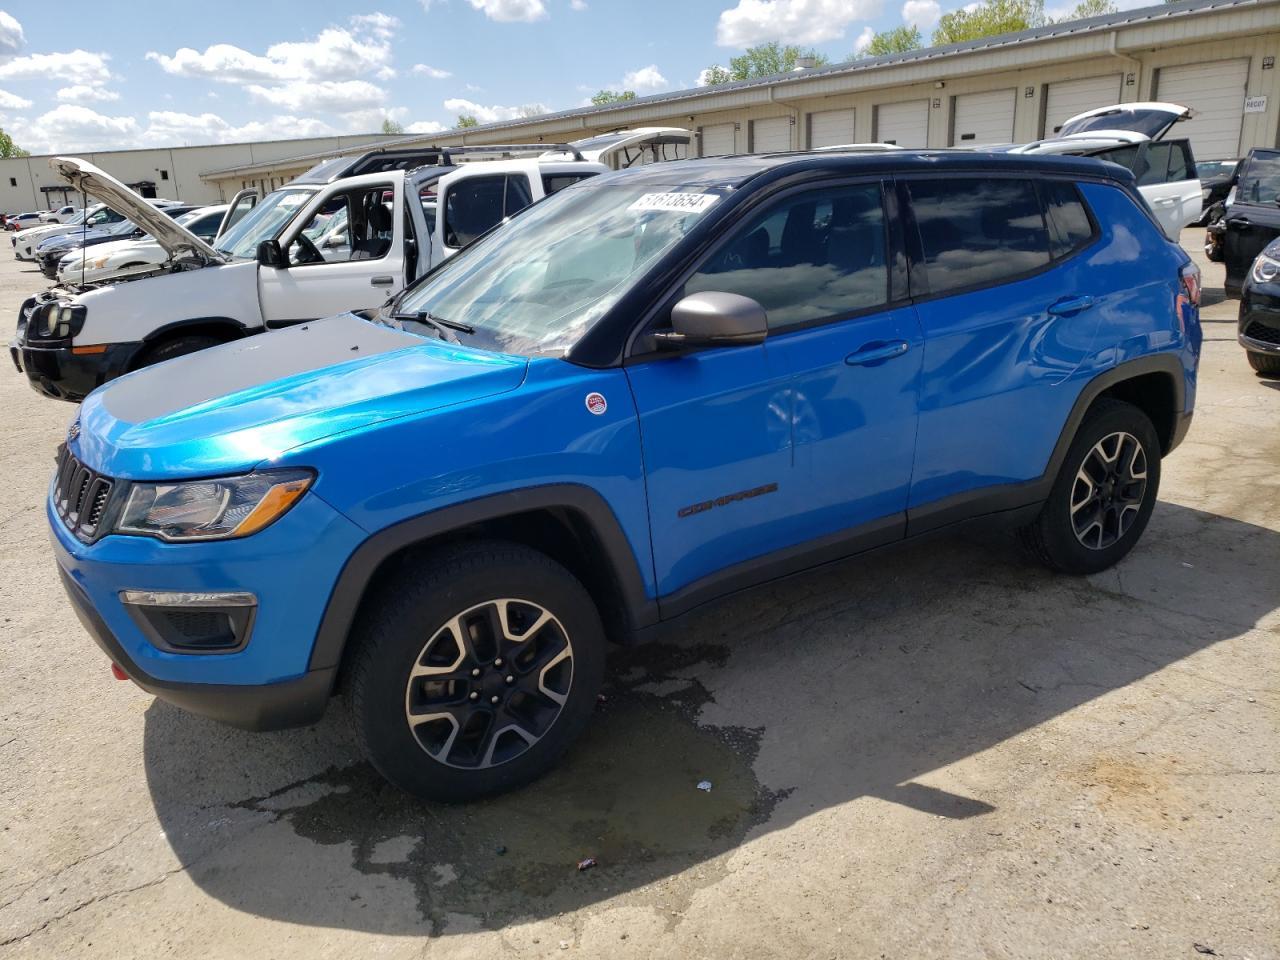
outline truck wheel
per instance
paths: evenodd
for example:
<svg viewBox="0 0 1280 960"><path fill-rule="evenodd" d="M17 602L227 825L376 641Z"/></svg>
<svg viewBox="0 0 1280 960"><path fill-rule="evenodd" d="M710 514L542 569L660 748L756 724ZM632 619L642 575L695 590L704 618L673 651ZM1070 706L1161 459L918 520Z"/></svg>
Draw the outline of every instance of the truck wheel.
<svg viewBox="0 0 1280 960"><path fill-rule="evenodd" d="M598 612L583 586L563 567L537 551L512 543L490 541L459 545L431 553L381 584L353 629L346 691L357 740L372 764L391 782L420 798L456 802L513 789L547 772L586 726L605 672L605 638Z"/></svg>
<svg viewBox="0 0 1280 960"><path fill-rule="evenodd" d="M189 335L164 341L146 350L136 367L141 368L218 345L223 342L216 337L205 335Z"/></svg>
<svg viewBox="0 0 1280 960"><path fill-rule="evenodd" d="M1161 468L1159 440L1149 417L1135 405L1103 398L1088 411L1070 447L1047 500L1036 519L1020 531L1023 544L1034 557L1052 569L1071 574L1094 574L1115 564L1131 550L1145 529L1157 496Z"/></svg>
<svg viewBox="0 0 1280 960"><path fill-rule="evenodd" d="M1253 352L1247 352L1248 361L1255 372L1261 375L1269 377L1280 376L1280 355L1272 355Z"/></svg>

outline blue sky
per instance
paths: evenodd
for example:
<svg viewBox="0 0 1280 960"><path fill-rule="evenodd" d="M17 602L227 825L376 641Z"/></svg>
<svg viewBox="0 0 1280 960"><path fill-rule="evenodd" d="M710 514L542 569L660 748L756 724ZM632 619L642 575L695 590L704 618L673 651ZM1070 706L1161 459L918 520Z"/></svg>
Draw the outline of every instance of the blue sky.
<svg viewBox="0 0 1280 960"><path fill-rule="evenodd" d="M376 131L386 116L414 131L428 132L453 126L461 112L486 122L513 118L523 111L572 109L600 88L633 88L642 95L693 86L703 68L770 38L813 46L836 61L847 59L873 32L914 21L927 37L938 16L964 0L572 0L375 0L363 3L216 0L151 3L68 0L0 9L0 125L32 152L194 144Z"/></svg>

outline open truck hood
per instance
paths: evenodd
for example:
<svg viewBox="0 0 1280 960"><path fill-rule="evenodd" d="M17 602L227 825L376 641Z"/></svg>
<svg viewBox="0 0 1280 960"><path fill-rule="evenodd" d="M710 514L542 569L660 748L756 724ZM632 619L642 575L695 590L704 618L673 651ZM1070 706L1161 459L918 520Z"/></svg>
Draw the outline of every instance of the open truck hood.
<svg viewBox="0 0 1280 960"><path fill-rule="evenodd" d="M204 241L178 224L169 216L110 175L84 160L72 157L54 157L49 160L50 166L61 179L81 191L104 203L153 237L173 260L182 257L194 257L209 263L225 262L221 254Z"/></svg>

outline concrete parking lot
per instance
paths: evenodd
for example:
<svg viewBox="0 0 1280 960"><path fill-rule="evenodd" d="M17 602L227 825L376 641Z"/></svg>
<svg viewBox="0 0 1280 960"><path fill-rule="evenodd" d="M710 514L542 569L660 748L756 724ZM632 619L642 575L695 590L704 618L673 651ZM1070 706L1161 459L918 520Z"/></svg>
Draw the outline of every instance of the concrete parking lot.
<svg viewBox="0 0 1280 960"><path fill-rule="evenodd" d="M74 408L37 397L13 370L0 376L0 617L0 957L467 957L520 956L873 958L1280 957L1280 429L1280 382L1255 378L1235 340L1235 302L1222 300L1222 267L1199 260L1205 272L1205 339L1196 419L1187 442L1166 461L1160 500L1142 544L1116 569L1088 580L1054 576L1025 561L1003 534L934 541L823 570L722 602L684 620L662 643L616 653L595 727L554 775L514 795L459 808L410 802L358 759L340 706L317 728L268 735L240 733L182 713L115 679L63 599L44 531L43 499L54 452ZM9 318L42 278L10 258L0 245L0 318ZM1202 232L1187 230L1183 242L1194 252Z"/></svg>

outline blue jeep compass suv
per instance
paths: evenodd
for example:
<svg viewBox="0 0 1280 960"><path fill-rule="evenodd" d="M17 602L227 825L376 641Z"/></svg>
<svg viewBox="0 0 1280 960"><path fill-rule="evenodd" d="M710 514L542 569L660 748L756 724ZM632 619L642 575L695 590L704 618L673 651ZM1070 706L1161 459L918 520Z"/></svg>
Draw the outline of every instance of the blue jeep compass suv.
<svg viewBox="0 0 1280 960"><path fill-rule="evenodd" d="M780 576L988 514L1016 524L1033 556L1066 573L1098 572L1121 559L1141 536L1157 495L1162 457L1182 440L1191 419L1200 342L1198 270L1162 233L1124 169L1093 160L921 152L825 153L695 160L600 176L557 193L448 261L377 312L346 314L199 352L123 377L87 397L61 451L46 507L61 578L81 619L122 675L174 705L258 730L314 722L336 691L346 695L360 743L383 775L420 796L458 800L512 787L548 769L587 723L602 679L607 639L630 640L710 599Z"/></svg>

